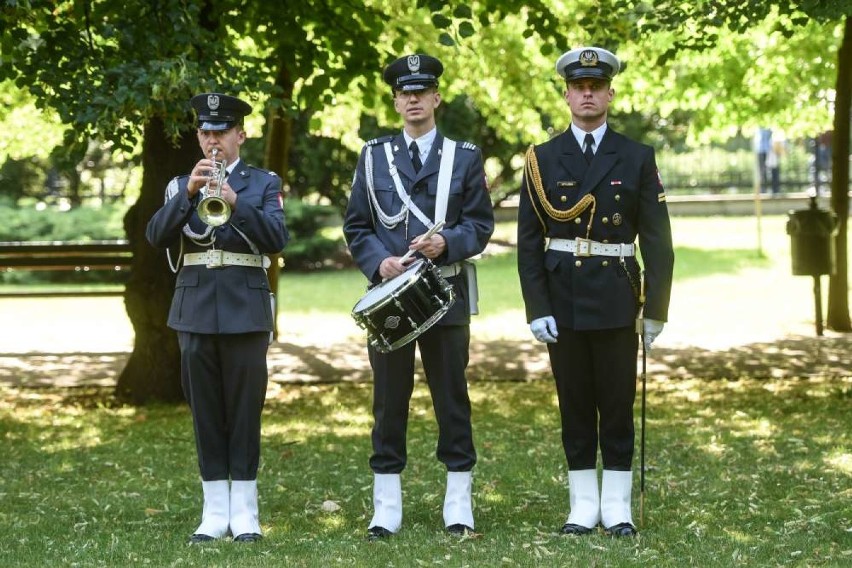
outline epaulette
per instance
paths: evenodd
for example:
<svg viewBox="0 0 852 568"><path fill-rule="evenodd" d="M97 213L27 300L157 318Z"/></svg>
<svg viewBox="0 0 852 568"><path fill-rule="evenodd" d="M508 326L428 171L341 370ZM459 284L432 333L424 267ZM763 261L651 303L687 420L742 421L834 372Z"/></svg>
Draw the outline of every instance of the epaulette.
<svg viewBox="0 0 852 568"><path fill-rule="evenodd" d="M379 144L390 141L394 138L394 135L386 135L368 141L364 144L368 146L373 146Z"/></svg>
<svg viewBox="0 0 852 568"><path fill-rule="evenodd" d="M464 149L473 151L477 149L476 145L472 143L464 141L460 143L460 147Z"/></svg>
<svg viewBox="0 0 852 568"><path fill-rule="evenodd" d="M274 177L278 177L276 172L269 170L268 170L251 165L246 166L250 169L258 171L271 176Z"/></svg>
<svg viewBox="0 0 852 568"><path fill-rule="evenodd" d="M176 176L171 180L167 186L165 193L165 201L167 202L177 195L179 188L179 181L180 177L190 177L188 176Z"/></svg>

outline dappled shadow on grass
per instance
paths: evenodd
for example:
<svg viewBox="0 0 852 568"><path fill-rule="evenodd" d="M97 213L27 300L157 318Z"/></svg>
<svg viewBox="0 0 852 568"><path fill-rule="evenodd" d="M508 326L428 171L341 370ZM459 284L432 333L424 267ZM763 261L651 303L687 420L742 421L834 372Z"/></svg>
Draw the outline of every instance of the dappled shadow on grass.
<svg viewBox="0 0 852 568"><path fill-rule="evenodd" d="M648 373L670 379L735 380L740 378L769 379L824 377L849 377L852 373L849 354L852 349L852 334L835 335L824 337L791 336L772 342L747 344L722 350L712 350L693 347L673 348L655 347L648 357ZM34 389L50 387L57 388L102 387L106 393L114 385L129 355L124 353L0 353L0 386ZM272 384L303 384L371 381L371 373L364 345L359 341L348 341L323 348L289 343L275 343L269 349L270 380ZM468 375L470 381L526 381L551 378L545 345L529 341L499 340L474 341L471 345ZM417 379L423 379L422 367L418 358Z"/></svg>
<svg viewBox="0 0 852 568"><path fill-rule="evenodd" d="M816 337L794 336L767 343L754 343L722 350L711 350L692 348L672 349L654 348L649 358L649 372L660 373L671 379L730 380L745 378L761 380L772 379L804 379L814 377L852 377L852 364L849 359L852 348L852 334L829 337Z"/></svg>
<svg viewBox="0 0 852 568"><path fill-rule="evenodd" d="M129 356L128 352L90 353L46 353L0 353L0 385L13 386L17 385L34 388L51 387L93 387L98 386L105 387L114 386L118 376L125 365Z"/></svg>

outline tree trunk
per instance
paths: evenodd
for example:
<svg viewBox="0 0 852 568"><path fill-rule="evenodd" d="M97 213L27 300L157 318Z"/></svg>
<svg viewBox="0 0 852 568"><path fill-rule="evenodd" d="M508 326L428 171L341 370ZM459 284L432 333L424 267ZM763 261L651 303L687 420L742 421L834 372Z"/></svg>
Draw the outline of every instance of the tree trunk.
<svg viewBox="0 0 852 568"><path fill-rule="evenodd" d="M161 120L155 118L146 126L143 136L142 162L143 170L142 186L139 199L129 210L124 219L125 232L133 252L131 274L125 290L125 306L135 332L134 349L119 378L115 391L116 398L129 403L140 404L156 401L175 402L183 399L180 383L180 359L176 334L167 327L167 318L176 276L170 271L164 250L153 248L144 237L148 221L163 204L165 188L174 176L188 172L200 155L194 131L190 130L181 135L177 149L169 142Z"/></svg>
<svg viewBox="0 0 852 568"><path fill-rule="evenodd" d="M277 173L282 179L282 191L287 194L287 181L292 135L292 118L279 108L275 108L268 111L264 167ZM275 84L282 89L282 98L292 99L293 84L285 61L281 59ZM272 263L268 271L271 290L278 296L279 266L280 254L271 255ZM273 336L277 341L278 335L277 316L274 320L274 329Z"/></svg>
<svg viewBox="0 0 852 568"><path fill-rule="evenodd" d="M836 88L833 145L831 207L838 219L838 231L835 238L836 256L836 272L829 280L827 327L837 331L852 331L849 312L848 289L848 251L847 242L849 210L849 166L850 144L850 113L852 113L852 19L846 17L844 28L844 37L838 53L838 71Z"/></svg>

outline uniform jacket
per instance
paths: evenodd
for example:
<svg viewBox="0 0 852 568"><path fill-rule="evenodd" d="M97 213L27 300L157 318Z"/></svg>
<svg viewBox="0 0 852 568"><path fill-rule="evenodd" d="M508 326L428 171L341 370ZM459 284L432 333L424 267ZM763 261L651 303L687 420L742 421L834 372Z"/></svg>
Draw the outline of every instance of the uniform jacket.
<svg viewBox="0 0 852 568"><path fill-rule="evenodd" d="M646 292L645 317L666 322L669 303L674 259L670 225L664 191L657 169L653 147L632 141L608 127L592 162L587 165L580 147L570 129L535 148L543 186L548 202L557 210L569 210L587 193L595 197L594 212L590 206L575 220L559 222L544 214L539 203L535 203L545 223L544 227L533 209L526 176L522 184L518 217L518 266L528 321L552 314L559 326L582 330L607 329L632 325L637 315L640 269L636 256L625 258L627 270L620 265L619 258L602 256L577 257L572 253L545 249L547 237L571 239L587 237L586 230L591 220L589 239L604 243L633 243L637 237L646 276ZM533 200L539 199L533 189Z"/></svg>
<svg viewBox="0 0 852 568"><path fill-rule="evenodd" d="M419 173L415 173L402 132L395 136L387 136L368 142L362 150L356 170L344 222L344 234L355 262L364 275L374 284L380 283L379 266L386 257L405 255L411 239L429 230L413 213L409 213L407 227L404 219L392 230L382 225L371 205L365 170L365 155L372 152L374 188L377 200L383 211L390 215L398 213L403 205L395 188L383 144L389 140L393 154L393 163L398 170L404 188L413 201L430 220L434 221L440 153L444 138L439 132ZM432 262L438 266L448 265L475 256L483 251L494 229L493 210L487 188L481 152L475 145L459 142L456 147L444 228L440 232L447 242L446 252ZM469 323L469 304L468 291L464 274L447 279L454 287L456 302L439 323L448 325Z"/></svg>
<svg viewBox="0 0 852 568"><path fill-rule="evenodd" d="M168 320L169 327L178 331L209 334L223 334L273 331L273 312L268 278L264 269L257 267L232 266L210 269L203 265L182 266L179 272ZM229 176L228 181L238 197L229 222L213 230L216 249L240 253L252 253L250 246L234 227L246 235L262 253L274 254L282 251L289 238L284 219L281 196L281 180L277 175L239 162ZM189 177L181 176L173 180L167 193L167 201L148 223L146 237L153 246L166 247L176 244L183 238L183 253L201 252L214 247L199 245L183 235L182 228L187 222L195 233L203 234L207 226L198 218L195 208L200 198L200 192L191 201L187 196L186 189ZM175 193L169 200L168 193Z"/></svg>

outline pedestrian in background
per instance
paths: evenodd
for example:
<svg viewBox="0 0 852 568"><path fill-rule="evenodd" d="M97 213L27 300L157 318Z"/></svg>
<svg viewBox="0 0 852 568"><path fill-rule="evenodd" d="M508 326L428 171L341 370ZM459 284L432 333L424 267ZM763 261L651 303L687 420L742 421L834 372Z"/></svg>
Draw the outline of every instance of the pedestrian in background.
<svg viewBox="0 0 852 568"><path fill-rule="evenodd" d="M771 142L766 156L765 165L769 172L771 192L771 197L776 197L780 195L781 191L781 165L782 159L786 153L786 141L783 134L777 130L772 133Z"/></svg>

